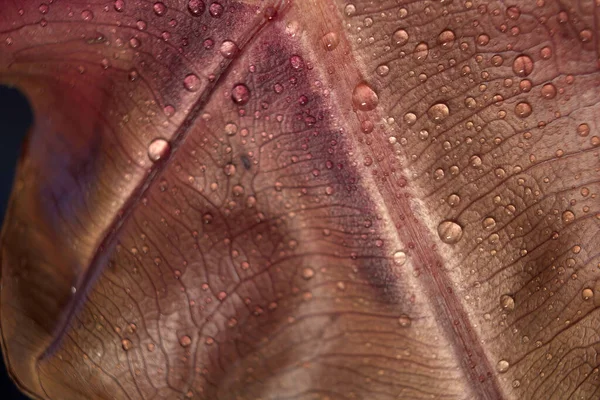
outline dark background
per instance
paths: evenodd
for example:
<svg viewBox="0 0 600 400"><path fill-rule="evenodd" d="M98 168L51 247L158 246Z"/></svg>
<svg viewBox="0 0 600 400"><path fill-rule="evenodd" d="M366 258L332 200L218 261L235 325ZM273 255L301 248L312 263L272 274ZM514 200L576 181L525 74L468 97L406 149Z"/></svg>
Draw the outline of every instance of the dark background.
<svg viewBox="0 0 600 400"><path fill-rule="evenodd" d="M2 225L8 200L11 192L16 163L20 154L20 149L27 131L32 121L32 114L27 100L20 92L15 89L0 85L0 226ZM22 395L8 376L2 357L0 361L0 399L5 400L24 400L29 398Z"/></svg>

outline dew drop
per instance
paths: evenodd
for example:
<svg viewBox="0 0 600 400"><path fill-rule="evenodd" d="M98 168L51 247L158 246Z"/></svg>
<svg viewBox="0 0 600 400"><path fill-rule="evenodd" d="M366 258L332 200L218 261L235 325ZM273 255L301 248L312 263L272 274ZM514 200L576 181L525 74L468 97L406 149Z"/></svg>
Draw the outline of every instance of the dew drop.
<svg viewBox="0 0 600 400"><path fill-rule="evenodd" d="M404 120L409 126L415 124L417 120L417 118L416 114L412 112L409 112L404 115Z"/></svg>
<svg viewBox="0 0 600 400"><path fill-rule="evenodd" d="M225 133L229 136L233 136L237 133L238 129L238 126L234 123L230 122L232 123L227 123L225 126Z"/></svg>
<svg viewBox="0 0 600 400"><path fill-rule="evenodd" d="M511 295L505 294L500 297L500 304L503 310L508 311L513 311L515 307L515 301L514 299Z"/></svg>
<svg viewBox="0 0 600 400"><path fill-rule="evenodd" d="M413 52L413 58L418 61L423 61L428 57L429 49L428 45L424 42L419 42L421 43L417 44Z"/></svg>
<svg viewBox="0 0 600 400"><path fill-rule="evenodd" d="M477 38L477 44L481 46L485 46L489 43L490 39L489 35L485 34L480 34Z"/></svg>
<svg viewBox="0 0 600 400"><path fill-rule="evenodd" d="M124 0L115 0L114 3L114 7L115 11L120 12L121 12L124 10L125 4Z"/></svg>
<svg viewBox="0 0 600 400"><path fill-rule="evenodd" d="M395 265L398 266L402 266L406 263L407 257L406 253L403 251L396 251L393 255L393 260Z"/></svg>
<svg viewBox="0 0 600 400"><path fill-rule="evenodd" d="M453 207L457 206L460 202L461 199L460 199L459 195L452 193L454 194L450 194L447 199L447 203L452 207Z"/></svg>
<svg viewBox="0 0 600 400"><path fill-rule="evenodd" d="M150 144L148 148L148 156L151 161L155 162L168 156L170 152L170 144L166 139L158 138L153 140Z"/></svg>
<svg viewBox="0 0 600 400"><path fill-rule="evenodd" d="M94 17L93 12L89 10L84 10L81 12L81 16L83 20L87 22L91 21Z"/></svg>
<svg viewBox="0 0 600 400"><path fill-rule="evenodd" d="M580 31L579 36L580 41L584 43L589 42L591 41L593 37L593 33L591 29L584 29Z"/></svg>
<svg viewBox="0 0 600 400"><path fill-rule="evenodd" d="M350 17L356 14L356 7L352 4L347 4L344 10L345 15L349 17Z"/></svg>
<svg viewBox="0 0 600 400"><path fill-rule="evenodd" d="M517 76L524 77L530 75L533 69L534 65L533 60L529 56L525 55L520 55L515 58L512 67L513 71Z"/></svg>
<svg viewBox="0 0 600 400"><path fill-rule="evenodd" d="M483 221L482 224L484 229L488 230L492 230L496 226L496 222L494 218L490 217L486 217Z"/></svg>
<svg viewBox="0 0 600 400"><path fill-rule="evenodd" d="M302 69L304 66L304 62L302 58L298 55L292 55L289 59L289 60L291 67L295 70L302 70Z"/></svg>
<svg viewBox="0 0 600 400"><path fill-rule="evenodd" d="M584 300L588 300L593 297L594 293L592 289L590 288L584 288L582 292L582 296Z"/></svg>
<svg viewBox="0 0 600 400"><path fill-rule="evenodd" d="M530 104L526 102L519 102L515 107L515 113L518 117L522 118L526 118L529 117L532 113L532 108Z"/></svg>
<svg viewBox="0 0 600 400"><path fill-rule="evenodd" d="M164 15L167 9L164 3L160 2L156 2L153 6L154 13L159 16L160 16Z"/></svg>
<svg viewBox="0 0 600 400"><path fill-rule="evenodd" d="M242 106L248 103L250 99L250 91L248 87L244 84L241 83L234 86L232 90L231 97L235 104Z"/></svg>
<svg viewBox="0 0 600 400"><path fill-rule="evenodd" d="M210 4L209 8L209 12L211 16L215 18L219 18L223 15L224 9L224 8L221 4L217 2L214 2Z"/></svg>
<svg viewBox="0 0 600 400"><path fill-rule="evenodd" d="M121 342L123 350L128 351L130 350L133 346L132 342L128 339L123 339Z"/></svg>
<svg viewBox="0 0 600 400"><path fill-rule="evenodd" d="M200 15L204 12L206 7L203 0L189 0L188 3L188 9L192 15L196 16Z"/></svg>
<svg viewBox="0 0 600 400"><path fill-rule="evenodd" d="M192 341L190 337L191 336L186 335L179 337L179 342L182 347L187 347L191 345Z"/></svg>
<svg viewBox="0 0 600 400"><path fill-rule="evenodd" d="M455 35L453 31L448 29L443 31L442 31L439 35L437 39L438 43L442 49L449 49L453 47L455 42Z"/></svg>
<svg viewBox="0 0 600 400"><path fill-rule="evenodd" d="M409 36L406 30L402 29L397 29L392 35L391 40L393 45L397 46L399 47L404 45L408 42L409 38Z"/></svg>
<svg viewBox="0 0 600 400"><path fill-rule="evenodd" d="M446 119L449 115L450 110L448 106L444 103L436 103L429 108L427 113L431 120L435 123L440 123Z"/></svg>
<svg viewBox="0 0 600 400"><path fill-rule="evenodd" d="M555 86L551 83L546 83L548 84L543 85L541 89L541 94L543 98L548 99L552 99L556 97L557 91Z"/></svg>
<svg viewBox="0 0 600 400"><path fill-rule="evenodd" d="M449 220L445 220L439 224L437 230L438 234L442 242L449 244L455 244L461 240L463 234L463 230L461 226L455 222Z"/></svg>
<svg viewBox="0 0 600 400"><path fill-rule="evenodd" d="M224 41L223 41L219 49L220 54L225 58L231 59L235 57L238 53L239 49L236 43L230 40L226 40Z"/></svg>
<svg viewBox="0 0 600 400"><path fill-rule="evenodd" d="M376 72L379 76L383 77L388 75L390 70L388 66L385 64L381 64L376 68Z"/></svg>
<svg viewBox="0 0 600 400"><path fill-rule="evenodd" d="M563 223L568 224L572 223L575 219L575 215L572 211L568 210L567 210L562 213L562 219Z"/></svg>
<svg viewBox="0 0 600 400"><path fill-rule="evenodd" d="M355 108L362 111L370 111L376 108L379 100L378 96L375 92L370 86L363 82L364 83L360 83L354 88L352 96L352 101Z"/></svg>
<svg viewBox="0 0 600 400"><path fill-rule="evenodd" d="M183 82L184 84L185 89L191 92L195 92L199 90L201 85L200 84L201 82L197 75L193 74L189 74L185 77Z"/></svg>
<svg viewBox="0 0 600 400"><path fill-rule="evenodd" d="M497 364L497 366L496 367L498 372L502 373L507 372L510 366L509 362L506 360L500 360Z"/></svg>
<svg viewBox="0 0 600 400"><path fill-rule="evenodd" d="M408 327L410 326L412 321L411 320L409 316L405 314L403 314L398 318L398 322L401 327Z"/></svg>
<svg viewBox="0 0 600 400"><path fill-rule="evenodd" d="M507 8L506 13L507 17L513 20L518 20L521 14L521 13L520 9L516 6L511 6Z"/></svg>
<svg viewBox="0 0 600 400"><path fill-rule="evenodd" d="M328 51L332 51L336 49L339 43L339 37L337 33L333 32L329 32L322 37L322 41L324 48Z"/></svg>
<svg viewBox="0 0 600 400"><path fill-rule="evenodd" d="M483 166L483 162L481 158L477 155L473 155L470 159L469 161L471 166L475 168L480 168Z"/></svg>
<svg viewBox="0 0 600 400"><path fill-rule="evenodd" d="M588 136L590 132L590 128L588 124L587 123L583 123L577 126L577 132L580 136L584 137L586 137Z"/></svg>
<svg viewBox="0 0 600 400"><path fill-rule="evenodd" d="M308 267L306 268L304 268L302 272L302 277L306 280L308 280L312 278L315 274L314 270L312 268Z"/></svg>

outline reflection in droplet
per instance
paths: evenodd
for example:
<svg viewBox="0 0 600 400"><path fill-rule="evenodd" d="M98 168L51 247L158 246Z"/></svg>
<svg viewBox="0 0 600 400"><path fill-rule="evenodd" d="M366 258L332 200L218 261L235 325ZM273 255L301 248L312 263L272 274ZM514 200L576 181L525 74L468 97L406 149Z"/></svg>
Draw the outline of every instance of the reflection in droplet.
<svg viewBox="0 0 600 400"><path fill-rule="evenodd" d="M363 82L358 84L354 89L352 96L352 100L354 107L360 110L365 111L369 111L374 109L378 104L379 99L377 94L375 92L370 86Z"/></svg>
<svg viewBox="0 0 600 400"><path fill-rule="evenodd" d="M449 244L455 244L461 240L463 234L463 230L461 226L457 223L449 220L445 220L438 225L438 234L442 242Z"/></svg>
<svg viewBox="0 0 600 400"><path fill-rule="evenodd" d="M155 162L168 156L170 152L170 144L166 139L158 138L153 140L150 144L148 148L148 156L151 161Z"/></svg>

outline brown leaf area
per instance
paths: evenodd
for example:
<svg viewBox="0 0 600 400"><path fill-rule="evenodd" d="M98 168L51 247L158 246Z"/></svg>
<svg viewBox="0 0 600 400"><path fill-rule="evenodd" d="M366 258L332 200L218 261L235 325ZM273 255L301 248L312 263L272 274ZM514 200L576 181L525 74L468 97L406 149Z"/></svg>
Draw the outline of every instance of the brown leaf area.
<svg viewBox="0 0 600 400"><path fill-rule="evenodd" d="M37 4L5 2L0 17L0 82L18 85L29 97L36 117L21 163L2 235L1 318L3 353L14 379L32 398L57 399L594 399L600 396L598 376L600 240L600 135L599 6L592 1L331 1L129 1Z"/></svg>

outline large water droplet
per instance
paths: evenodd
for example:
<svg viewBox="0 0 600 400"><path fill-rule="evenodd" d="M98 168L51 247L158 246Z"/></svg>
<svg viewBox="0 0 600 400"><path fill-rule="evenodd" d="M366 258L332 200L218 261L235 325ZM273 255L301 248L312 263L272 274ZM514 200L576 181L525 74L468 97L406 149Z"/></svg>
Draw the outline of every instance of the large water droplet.
<svg viewBox="0 0 600 400"><path fill-rule="evenodd" d="M445 243L450 244L454 244L460 241L463 234L463 230L461 226L455 222L449 220L445 220L438 225L438 234L441 240Z"/></svg>
<svg viewBox="0 0 600 400"><path fill-rule="evenodd" d="M365 111L369 111L374 109L378 104L379 99L377 94L375 92L370 86L363 82L358 84L354 89L352 96L352 100L354 107L360 110Z"/></svg>
<svg viewBox="0 0 600 400"><path fill-rule="evenodd" d="M455 40L455 35L453 31L448 29L446 29L439 34L438 39L438 43L442 49L449 49L453 47Z"/></svg>
<svg viewBox="0 0 600 400"><path fill-rule="evenodd" d="M528 76L532 71L534 66L534 62L529 56L525 55L520 55L515 58L514 62L512 67L513 71L517 76L524 77Z"/></svg>
<svg viewBox="0 0 600 400"><path fill-rule="evenodd" d="M157 138L151 142L148 148L148 156L151 161L155 162L168 156L170 152L170 146L169 142L161 138Z"/></svg>
<svg viewBox="0 0 600 400"><path fill-rule="evenodd" d="M250 99L250 90L245 84L241 83L234 86L232 90L231 97L234 102L238 105L242 106L248 103Z"/></svg>
<svg viewBox="0 0 600 400"><path fill-rule="evenodd" d="M500 360L497 364L497 371L501 373L503 373L507 371L509 369L510 365L508 361L504 360Z"/></svg>
<svg viewBox="0 0 600 400"><path fill-rule="evenodd" d="M519 102L515 107L515 113L518 117L522 118L526 118L532 114L532 108L530 104L526 102Z"/></svg>
<svg viewBox="0 0 600 400"><path fill-rule="evenodd" d="M403 251L396 251L393 255L393 260L395 265L397 266L401 266L405 264L407 259L407 256L405 252Z"/></svg>
<svg viewBox="0 0 600 400"><path fill-rule="evenodd" d="M409 36L406 30L402 29L397 29L392 35L391 40L393 45L398 46L402 46L406 44L408 42Z"/></svg>

